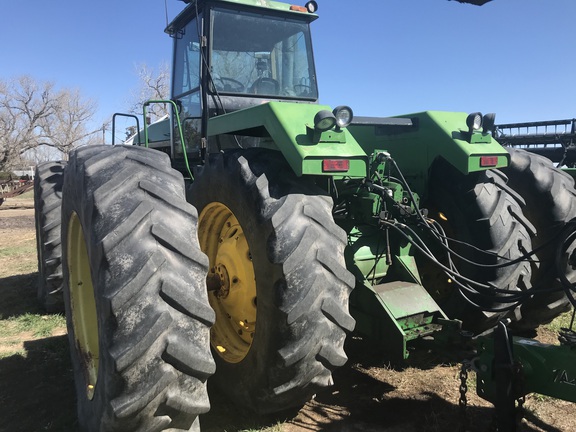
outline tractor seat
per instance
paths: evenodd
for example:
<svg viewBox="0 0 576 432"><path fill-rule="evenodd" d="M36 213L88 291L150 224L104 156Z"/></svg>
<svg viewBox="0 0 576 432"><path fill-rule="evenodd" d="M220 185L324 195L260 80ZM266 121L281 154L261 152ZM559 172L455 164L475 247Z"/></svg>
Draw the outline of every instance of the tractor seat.
<svg viewBox="0 0 576 432"><path fill-rule="evenodd" d="M252 85L250 89L251 93L257 94L268 95L279 95L279 82L274 79L265 77L261 77L256 80Z"/></svg>

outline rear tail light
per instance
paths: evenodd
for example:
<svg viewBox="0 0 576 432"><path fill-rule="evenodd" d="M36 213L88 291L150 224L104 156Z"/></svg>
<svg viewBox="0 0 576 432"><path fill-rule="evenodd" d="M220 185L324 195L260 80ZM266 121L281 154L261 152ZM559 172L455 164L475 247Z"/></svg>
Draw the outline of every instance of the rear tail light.
<svg viewBox="0 0 576 432"><path fill-rule="evenodd" d="M497 166L498 162L498 156L481 156L480 159L480 166L483 167L493 167Z"/></svg>
<svg viewBox="0 0 576 432"><path fill-rule="evenodd" d="M343 159L330 159L328 160L323 160L322 163L323 172L345 172L349 170L350 166L350 161Z"/></svg>

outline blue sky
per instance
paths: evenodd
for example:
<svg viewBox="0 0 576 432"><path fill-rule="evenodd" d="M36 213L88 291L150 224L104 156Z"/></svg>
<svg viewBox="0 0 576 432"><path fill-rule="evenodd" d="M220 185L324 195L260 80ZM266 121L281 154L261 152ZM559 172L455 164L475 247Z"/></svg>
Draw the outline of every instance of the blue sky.
<svg viewBox="0 0 576 432"><path fill-rule="evenodd" d="M321 102L332 106L347 104L359 115L384 116L405 114L429 109L471 112L497 112L497 123L576 117L576 46L573 31L576 0L495 0L481 7L444 0L318 0L320 17L312 27ZM131 93L137 86L136 64L144 63L154 68L171 58L171 40L164 32L166 17L164 0L62 0L50 1L31 0L4 2L0 19L0 77L5 79L27 73L39 80L50 80L62 87L78 87L83 94L96 100L100 106L94 124L101 124L115 112L127 110ZM167 0L169 20L186 6L178 0Z"/></svg>

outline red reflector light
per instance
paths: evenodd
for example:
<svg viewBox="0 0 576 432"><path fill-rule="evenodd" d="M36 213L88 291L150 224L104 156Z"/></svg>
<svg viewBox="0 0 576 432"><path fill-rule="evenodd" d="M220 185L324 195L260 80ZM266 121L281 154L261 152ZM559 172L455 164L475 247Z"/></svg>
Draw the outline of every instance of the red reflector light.
<svg viewBox="0 0 576 432"><path fill-rule="evenodd" d="M324 160L322 165L323 169L323 172L344 172L349 170L350 164L350 160L337 159L339 160Z"/></svg>
<svg viewBox="0 0 576 432"><path fill-rule="evenodd" d="M308 12L308 9L307 11L306 7L294 5L291 5L290 8L291 11L306 12Z"/></svg>
<svg viewBox="0 0 576 432"><path fill-rule="evenodd" d="M480 166L483 167L493 167L497 165L498 163L498 157L496 156L481 156L480 161Z"/></svg>

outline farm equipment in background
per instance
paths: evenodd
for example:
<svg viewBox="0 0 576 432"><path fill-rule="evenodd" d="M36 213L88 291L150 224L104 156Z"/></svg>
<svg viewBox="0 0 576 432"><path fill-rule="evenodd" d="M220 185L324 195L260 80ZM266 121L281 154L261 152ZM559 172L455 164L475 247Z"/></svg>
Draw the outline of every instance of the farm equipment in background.
<svg viewBox="0 0 576 432"><path fill-rule="evenodd" d="M503 146L515 148L520 148L535 154L543 156L549 159L559 167L565 166L569 168L576 168L576 119L559 120L530 122L513 123L496 125L494 135L495 137Z"/></svg>
<svg viewBox="0 0 576 432"><path fill-rule="evenodd" d="M0 204L1 206L6 199L15 197L20 195L30 190L34 187L32 180L11 180L0 181Z"/></svg>
<svg viewBox="0 0 576 432"><path fill-rule="evenodd" d="M309 24L317 18L315 1L302 6L262 0L192 1L165 30L175 40L171 100L147 103L167 103L173 108L169 121L150 126L170 135L149 145L148 125L144 125L144 143L128 146L89 146L72 151L68 162L38 166L36 196L41 302L55 306L59 293L65 304L81 427L86 430L198 430L198 416L210 409L206 383L209 376L235 403L264 414L304 405L314 394L332 384L332 371L345 363L344 340L351 331L405 359L412 343L420 339L458 336L461 327L476 335L490 330L505 318L517 329L531 329L567 310L570 304L561 277L573 282L572 244L561 240L569 220L576 216L576 192L573 179L525 150L506 151L493 137L494 114L426 112L391 118L354 118L351 108L319 105Z"/></svg>

